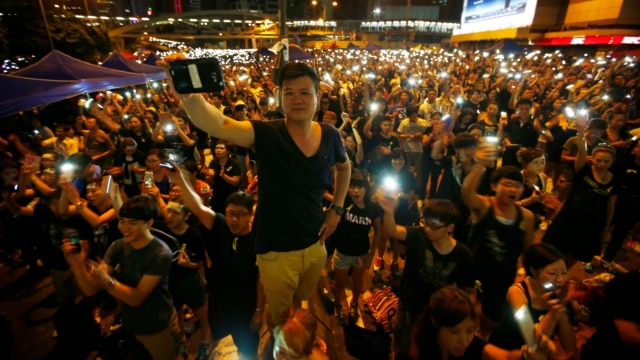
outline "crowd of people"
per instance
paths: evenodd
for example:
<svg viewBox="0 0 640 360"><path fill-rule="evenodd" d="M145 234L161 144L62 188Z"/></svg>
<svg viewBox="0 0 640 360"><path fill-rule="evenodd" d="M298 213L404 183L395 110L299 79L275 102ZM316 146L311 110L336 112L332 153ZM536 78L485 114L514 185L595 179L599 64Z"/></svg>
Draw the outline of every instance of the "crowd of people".
<svg viewBox="0 0 640 360"><path fill-rule="evenodd" d="M634 59L609 55L564 56L561 52L517 54L441 50L389 51L334 50L315 53L314 60L279 65L267 58L219 53L227 85L222 93L174 94L170 81L94 94L89 100L66 102L57 113L33 110L5 120L0 134L2 195L0 229L2 256L15 267L24 262L50 271L61 306L75 306L81 299L114 298L119 305L123 327L132 333L154 359L174 359L187 353L183 308L191 308L202 328L199 358L208 358L214 341L231 334L241 354L254 359L258 350L258 330L264 321L273 332L274 358L325 358L326 347L317 337L306 307L325 266L334 274L335 315L340 324L358 319L365 271L387 269L398 281L399 310L393 325L396 358L548 358L553 352L554 337L566 353L577 351L566 270L580 260L586 271L593 271L592 258L603 253L601 265L606 271L618 272L613 259L640 218L639 72ZM539 347L530 349L514 329L513 312L525 304L534 316ZM623 355L639 349L636 312L618 311L602 329L624 329L613 318L635 323L635 335L616 337ZM164 66L183 55L171 53L159 65ZM350 281L354 293L350 304L344 291ZM513 284L519 267L527 279ZM388 246L392 249L390 265L383 256Z"/></svg>

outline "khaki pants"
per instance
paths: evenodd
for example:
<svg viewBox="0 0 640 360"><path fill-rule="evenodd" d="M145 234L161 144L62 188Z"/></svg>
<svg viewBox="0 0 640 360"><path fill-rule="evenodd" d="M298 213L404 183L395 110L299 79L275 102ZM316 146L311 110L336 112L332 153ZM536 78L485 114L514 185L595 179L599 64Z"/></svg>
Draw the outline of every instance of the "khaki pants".
<svg viewBox="0 0 640 360"><path fill-rule="evenodd" d="M154 360L176 360L178 353L177 349L179 344L185 340L179 328L176 311L174 311L168 326L162 331L158 333L150 335L135 335L136 339L144 346Z"/></svg>
<svg viewBox="0 0 640 360"><path fill-rule="evenodd" d="M327 258L326 248L319 241L304 249L287 252L270 252L257 255L257 264L260 274L260 279L263 285L270 317L270 326L277 325L283 312L292 304L308 300L316 286Z"/></svg>

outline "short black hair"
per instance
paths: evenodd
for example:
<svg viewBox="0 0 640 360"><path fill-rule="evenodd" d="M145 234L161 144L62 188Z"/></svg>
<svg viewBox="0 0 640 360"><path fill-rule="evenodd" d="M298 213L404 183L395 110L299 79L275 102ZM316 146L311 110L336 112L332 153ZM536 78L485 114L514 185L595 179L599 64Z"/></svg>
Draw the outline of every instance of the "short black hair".
<svg viewBox="0 0 640 360"><path fill-rule="evenodd" d="M237 191L228 196L225 202L225 208L230 204L242 206L246 208L250 213L253 213L254 202L253 195L243 191Z"/></svg>
<svg viewBox="0 0 640 360"><path fill-rule="evenodd" d="M319 84L320 80L315 70L310 66L305 63L297 62L288 62L278 71L277 76L277 84L281 92L285 80L289 80L307 76L311 78L313 82L316 93L320 92L319 91Z"/></svg>
<svg viewBox="0 0 640 360"><path fill-rule="evenodd" d="M477 140L474 136L469 133L461 133L457 135L456 136L453 141L453 145L454 149L461 149L471 147L475 147L479 144Z"/></svg>
<svg viewBox="0 0 640 360"><path fill-rule="evenodd" d="M147 221L157 218L159 214L158 208L154 199L146 195L137 195L127 200L121 207L118 213L118 217L138 220Z"/></svg>
<svg viewBox="0 0 640 360"><path fill-rule="evenodd" d="M457 220L459 216L459 211L455 204L451 201L446 199L432 199L423 207L422 214L424 218L436 219L446 224L447 225L454 224Z"/></svg>
<svg viewBox="0 0 640 360"><path fill-rule="evenodd" d="M525 250L522 256L522 263L526 273L529 277L534 275L531 269L539 270L559 260L564 259L564 256L558 249L551 245L546 243L538 243L530 246Z"/></svg>
<svg viewBox="0 0 640 360"><path fill-rule="evenodd" d="M589 121L589 122L587 126L588 129L593 130L601 130L606 131L608 127L608 125L606 121L600 118L594 118Z"/></svg>
<svg viewBox="0 0 640 360"><path fill-rule="evenodd" d="M508 165L500 168L494 171L491 178L491 183L496 184L502 179L505 178L511 180L516 181L524 185L524 179L522 174L520 170L514 166Z"/></svg>
<svg viewBox="0 0 640 360"><path fill-rule="evenodd" d="M521 105L525 104L531 106L529 107L533 107L533 103L530 99L526 99L526 98L524 99L520 99L516 104L516 108L520 106Z"/></svg>

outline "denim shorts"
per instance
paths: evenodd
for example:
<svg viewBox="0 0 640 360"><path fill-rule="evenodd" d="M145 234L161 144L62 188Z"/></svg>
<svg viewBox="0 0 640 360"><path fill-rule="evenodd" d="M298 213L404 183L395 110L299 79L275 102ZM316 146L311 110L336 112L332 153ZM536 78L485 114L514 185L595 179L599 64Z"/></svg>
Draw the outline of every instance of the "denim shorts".
<svg viewBox="0 0 640 360"><path fill-rule="evenodd" d="M335 269L348 269L353 266L354 267L358 267L367 266L369 260L371 256L370 253L365 254L358 256L351 256L343 254L336 250L334 254L332 262Z"/></svg>

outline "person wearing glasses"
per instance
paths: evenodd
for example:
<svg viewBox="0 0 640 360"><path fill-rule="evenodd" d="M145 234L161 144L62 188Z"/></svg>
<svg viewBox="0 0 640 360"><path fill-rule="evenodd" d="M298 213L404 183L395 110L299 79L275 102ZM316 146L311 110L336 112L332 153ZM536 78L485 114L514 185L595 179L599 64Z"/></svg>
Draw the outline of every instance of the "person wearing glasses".
<svg viewBox="0 0 640 360"><path fill-rule="evenodd" d="M451 237L459 212L452 201L441 199L429 201L423 209L419 227L407 227L396 224L394 214L397 200L380 190L376 194L377 202L384 212L383 223L385 233L406 245L406 261L398 292L399 300L398 312L394 319L394 335L396 355L407 355L412 326L421 313L426 309L432 294L445 285L454 285L465 290L475 299L474 278L471 252L468 247Z"/></svg>
<svg viewBox="0 0 640 360"><path fill-rule="evenodd" d="M264 316L265 296L259 278L254 247L254 234L252 224L254 209L254 200L250 194L238 191L227 196L224 213L215 212L203 204L188 180L188 174L184 169L179 169L170 173L171 182L179 185L182 190L183 205L200 221L205 250L209 260L205 269L205 274L208 297L208 312L212 338L218 340L230 334L243 357L255 358L258 347L259 336L258 331Z"/></svg>
<svg viewBox="0 0 640 360"><path fill-rule="evenodd" d="M518 267L518 258L525 248L534 243L534 213L516 204L523 192L524 184L523 176L519 169L513 166L505 166L494 171L491 180L491 187L495 192L495 196L485 196L478 194L478 189L487 167L491 167L497 158L497 148L482 144L475 152L476 162L462 184L462 199L470 210L472 226L469 238L469 245L473 252L473 267L476 278L480 283L482 308L483 314L480 331L482 335L487 335L490 330L508 308L506 301L507 291L512 284Z"/></svg>
<svg viewBox="0 0 640 360"><path fill-rule="evenodd" d="M585 271L593 271L593 267L590 262L594 255L600 255L603 238L611 228L616 200L620 187L619 179L609 169L613 163L616 155L615 149L610 144L602 143L594 147L591 156L591 164L587 166L587 148L585 144L587 136L587 129L586 119L576 119L578 153L574 165L575 177L571 191L561 210L550 225L542 240L553 245L561 251L571 257L568 262L570 266L577 260L584 262ZM589 124L599 119L592 119Z"/></svg>

